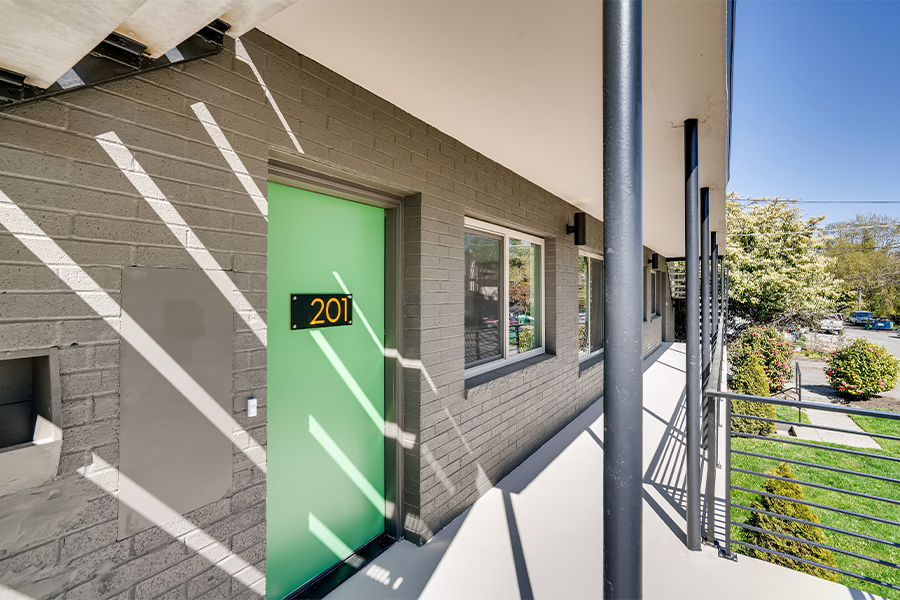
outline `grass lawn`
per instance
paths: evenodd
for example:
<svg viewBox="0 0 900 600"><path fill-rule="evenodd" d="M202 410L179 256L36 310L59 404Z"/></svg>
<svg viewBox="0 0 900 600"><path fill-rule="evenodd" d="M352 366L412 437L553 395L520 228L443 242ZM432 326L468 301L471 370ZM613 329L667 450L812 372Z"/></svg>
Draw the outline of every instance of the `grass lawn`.
<svg viewBox="0 0 900 600"><path fill-rule="evenodd" d="M871 474L900 479L900 462L833 452L824 449L803 447L765 440L753 440L736 437L732 439L734 449L836 467ZM796 479L888 498L900 501L900 484L797 465L789 465ZM900 506L884 502L803 486L804 500L900 522ZM861 533L900 544L900 528L826 510L812 508L824 525ZM825 530L831 546L900 564L900 548ZM835 552L834 556L839 568L900 586L900 570ZM853 417L865 431L900 436L900 422L867 417ZM763 473L778 466L778 461L732 454L732 466ZM839 583L890 598L900 600L900 592L850 577L840 576ZM753 489L761 489L765 478L735 472L732 477L733 484ZM900 458L900 442L879 440L884 450L867 450L872 453ZM732 501L749 507L757 495L734 490ZM797 410L778 406L778 418L796 422ZM732 519L744 523L750 515L749 511L734 508ZM743 539L739 527L731 527L734 539ZM827 444L816 444L820 446L847 447Z"/></svg>

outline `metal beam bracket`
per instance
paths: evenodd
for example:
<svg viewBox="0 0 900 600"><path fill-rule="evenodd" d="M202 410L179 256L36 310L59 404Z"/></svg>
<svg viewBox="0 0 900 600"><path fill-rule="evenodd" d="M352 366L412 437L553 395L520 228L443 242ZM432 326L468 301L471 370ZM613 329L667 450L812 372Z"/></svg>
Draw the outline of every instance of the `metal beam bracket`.
<svg viewBox="0 0 900 600"><path fill-rule="evenodd" d="M221 19L217 19L159 58L153 60L145 54L146 46L123 35L113 32L49 88L43 89L24 83L27 76L0 68L0 110L35 100L82 88L216 54L224 48L224 37L230 25Z"/></svg>

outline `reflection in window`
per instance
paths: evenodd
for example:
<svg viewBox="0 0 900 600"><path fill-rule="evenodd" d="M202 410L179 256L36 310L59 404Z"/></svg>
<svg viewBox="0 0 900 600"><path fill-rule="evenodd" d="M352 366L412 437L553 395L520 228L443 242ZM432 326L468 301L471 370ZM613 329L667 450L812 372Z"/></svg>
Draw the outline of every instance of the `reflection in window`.
<svg viewBox="0 0 900 600"><path fill-rule="evenodd" d="M508 253L509 285L509 347L508 356L529 351L541 346L540 331L540 299L539 294L542 287L540 281L541 249L539 245L509 237Z"/></svg>
<svg viewBox="0 0 900 600"><path fill-rule="evenodd" d="M604 268L603 261L586 256L579 256L579 282L578 286L579 302L578 327L579 335L579 356L584 357L603 348L604 326L603 312L603 294Z"/></svg>
<svg viewBox="0 0 900 600"><path fill-rule="evenodd" d="M465 366L470 367L484 362L502 357L502 337L506 329L501 322L502 314L502 238L479 233L465 232Z"/></svg>
<svg viewBox="0 0 900 600"><path fill-rule="evenodd" d="M579 272L578 285L579 308L578 317L579 347L579 356L587 355L590 351L589 340L589 326L590 320L588 312L589 308L589 259L585 256L579 256L578 261Z"/></svg>

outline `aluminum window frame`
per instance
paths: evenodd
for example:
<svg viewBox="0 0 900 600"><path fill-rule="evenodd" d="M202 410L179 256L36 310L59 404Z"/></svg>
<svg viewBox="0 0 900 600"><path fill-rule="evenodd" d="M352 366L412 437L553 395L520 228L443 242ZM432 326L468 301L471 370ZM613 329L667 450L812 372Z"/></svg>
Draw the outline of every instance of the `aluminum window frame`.
<svg viewBox="0 0 900 600"><path fill-rule="evenodd" d="M588 314L587 322L588 326L586 334L588 341L588 348L590 348L591 332L591 328L593 321L590 317L592 307L591 306L592 297L591 290L591 280L593 279L591 260L596 260L603 263L604 279L605 280L605 261L604 256L598 253L585 250L578 250L578 258L584 257L588 259L588 278L586 304L587 316ZM590 349L586 354L582 354L579 348L579 362L590 360L604 353L605 346L601 346L600 348L592 351ZM605 282L604 280L603 285L605 289Z"/></svg>
<svg viewBox="0 0 900 600"><path fill-rule="evenodd" d="M464 233L467 231L478 234L486 234L502 237L503 264L502 283L502 300L504 331L502 347L502 357L487 361L464 369L464 377L468 378L498 369L546 353L545 311L546 299L546 276L545 272L546 252L545 239L519 231L469 217L464 217ZM539 306L540 346L521 354L509 355L509 238L525 241L540 246L540 293Z"/></svg>

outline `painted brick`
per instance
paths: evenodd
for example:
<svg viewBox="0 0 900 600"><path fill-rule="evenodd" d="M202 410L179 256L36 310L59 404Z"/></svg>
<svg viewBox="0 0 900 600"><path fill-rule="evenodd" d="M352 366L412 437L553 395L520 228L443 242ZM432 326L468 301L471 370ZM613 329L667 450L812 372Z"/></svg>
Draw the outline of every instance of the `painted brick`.
<svg viewBox="0 0 900 600"><path fill-rule="evenodd" d="M579 372L577 342L577 251L564 229L575 208L471 148L315 62L253 30L242 38L308 156L419 193L404 200L404 357L422 361L438 392L417 368L404 370L404 427L417 434L417 445L404 451L406 535L415 542L427 540L603 393L603 363ZM198 269L180 242L115 166L92 136L115 130L214 257L265 319L266 222L189 107L204 102L264 194L269 147L294 148L252 73L229 48L217 56L41 101L0 113L0 187L117 301L123 268L131 265ZM28 590L42 576L40 595L68 598L260 598L258 586L245 587L190 550L181 539L201 539L200 529L265 571L265 475L235 447L232 495L187 514L190 524L175 537L155 527L117 541L117 499L88 484L89 499L60 531L4 551L0 583ZM117 466L119 450L119 337L114 328L100 319L19 241L0 230L0 304L0 349L60 347L63 400L63 451L57 484L84 481L76 471L92 462L92 453ZM545 337L552 359L511 372L468 391L464 383L463 226L467 214L545 238ZM234 316L233 405L236 421L248 431L234 437L238 448L253 440L266 445L266 350L238 316ZM671 309L666 305L662 318L650 319L642 330L642 348L647 355L659 345ZM52 494L51 485L0 498L0 515L27 494ZM588 250L603 253L602 226L591 219ZM260 415L248 420L244 404L251 393L259 399Z"/></svg>

